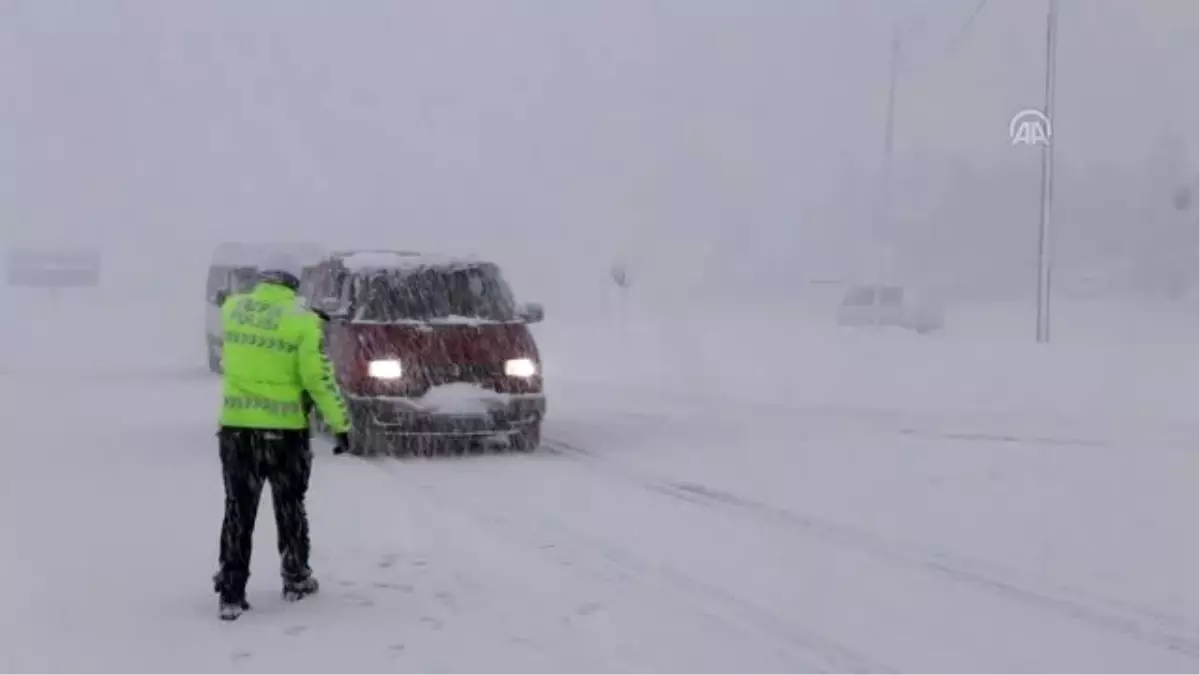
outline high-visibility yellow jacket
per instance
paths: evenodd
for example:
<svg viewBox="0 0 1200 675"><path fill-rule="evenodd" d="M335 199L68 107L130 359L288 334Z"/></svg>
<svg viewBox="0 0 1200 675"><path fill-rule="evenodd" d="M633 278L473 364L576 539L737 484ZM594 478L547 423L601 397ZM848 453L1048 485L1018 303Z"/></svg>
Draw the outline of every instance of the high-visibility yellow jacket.
<svg viewBox="0 0 1200 675"><path fill-rule="evenodd" d="M252 292L231 296L222 304L224 399L219 425L227 427L273 429L305 429L309 427L307 393L330 429L336 433L349 432L350 423L344 398L324 348L324 329L322 319L302 305L294 290L276 284L260 283Z"/></svg>

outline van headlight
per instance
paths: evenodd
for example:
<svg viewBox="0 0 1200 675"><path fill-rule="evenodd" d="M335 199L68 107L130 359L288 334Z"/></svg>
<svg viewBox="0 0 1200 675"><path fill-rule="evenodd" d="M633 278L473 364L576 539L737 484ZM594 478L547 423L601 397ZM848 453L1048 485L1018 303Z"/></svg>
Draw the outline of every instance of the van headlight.
<svg viewBox="0 0 1200 675"><path fill-rule="evenodd" d="M403 370L400 360L387 359L385 360L374 360L369 362L368 367L368 375L373 378L390 380L402 378Z"/></svg>
<svg viewBox="0 0 1200 675"><path fill-rule="evenodd" d="M505 361L505 375L511 377L518 377L525 378L532 377L537 374L537 368L535 363L529 358L516 358Z"/></svg>

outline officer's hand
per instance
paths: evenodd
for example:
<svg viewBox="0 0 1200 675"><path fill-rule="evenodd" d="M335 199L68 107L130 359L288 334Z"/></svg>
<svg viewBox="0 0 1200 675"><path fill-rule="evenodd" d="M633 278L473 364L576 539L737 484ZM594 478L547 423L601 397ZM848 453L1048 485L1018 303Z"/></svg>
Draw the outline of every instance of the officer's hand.
<svg viewBox="0 0 1200 675"><path fill-rule="evenodd" d="M333 449L333 455L339 455L349 451L350 442L349 435L346 433L339 433L335 435L335 443Z"/></svg>

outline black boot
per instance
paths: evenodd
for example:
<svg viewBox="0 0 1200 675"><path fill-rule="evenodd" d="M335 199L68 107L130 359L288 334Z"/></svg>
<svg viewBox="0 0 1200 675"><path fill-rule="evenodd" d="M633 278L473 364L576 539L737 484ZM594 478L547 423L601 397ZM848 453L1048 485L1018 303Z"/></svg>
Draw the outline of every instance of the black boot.
<svg viewBox="0 0 1200 675"><path fill-rule="evenodd" d="M244 597L238 598L234 596L222 594L219 601L219 619L226 621L232 621L237 619L246 611L250 609L250 606Z"/></svg>
<svg viewBox="0 0 1200 675"><path fill-rule="evenodd" d="M310 575L299 579L285 579L284 581L282 594L285 601L294 602L313 594L317 593L319 589L319 584L315 577Z"/></svg>
<svg viewBox="0 0 1200 675"><path fill-rule="evenodd" d="M238 590L232 587L224 581L220 572L213 576L214 590L219 596L219 616L222 620L231 621L237 619L244 612L251 608L246 600L244 590Z"/></svg>

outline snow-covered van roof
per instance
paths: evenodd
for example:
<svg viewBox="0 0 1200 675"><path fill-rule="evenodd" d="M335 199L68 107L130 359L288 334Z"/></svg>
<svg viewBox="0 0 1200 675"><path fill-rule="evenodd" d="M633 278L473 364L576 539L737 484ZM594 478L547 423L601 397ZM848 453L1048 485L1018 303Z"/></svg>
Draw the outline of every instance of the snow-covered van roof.
<svg viewBox="0 0 1200 675"><path fill-rule="evenodd" d="M401 271L423 267L452 267L485 264L487 261L472 257L459 257L399 250L362 250L358 251L340 251L333 254L346 268L354 271L389 270Z"/></svg>
<svg viewBox="0 0 1200 675"><path fill-rule="evenodd" d="M299 265L316 264L326 255L326 249L320 245L304 242L249 243L245 242L223 242L215 248L212 257L212 265L241 266L252 267L274 264L283 259L294 261Z"/></svg>

